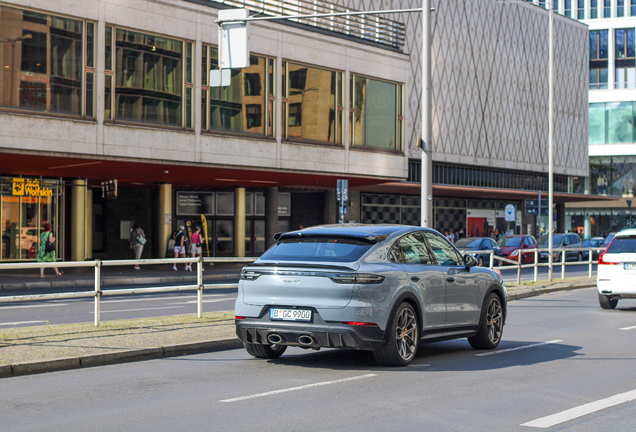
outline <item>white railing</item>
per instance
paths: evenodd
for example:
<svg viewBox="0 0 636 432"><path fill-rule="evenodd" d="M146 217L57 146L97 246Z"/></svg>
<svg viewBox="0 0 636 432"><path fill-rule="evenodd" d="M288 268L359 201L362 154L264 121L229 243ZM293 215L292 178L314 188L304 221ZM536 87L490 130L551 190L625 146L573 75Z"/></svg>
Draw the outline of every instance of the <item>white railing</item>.
<svg viewBox="0 0 636 432"><path fill-rule="evenodd" d="M0 271L5 270L51 268L94 267L94 291L89 291L11 296L0 296L0 303L39 300L66 299L71 298L94 297L95 326L100 326L100 304L101 296L106 296L132 294L141 294L163 292L171 292L193 290L197 290L198 317L202 318L203 308L203 289L218 289L237 288L239 284L203 284L203 264L208 263L247 263L254 262L257 258L200 258L176 258L133 260L101 260L77 262L23 263L6 263L0 264ZM151 265L166 264L177 264L179 263L197 263L197 280L196 285L184 285L157 287L101 290L102 281L101 276L101 268L107 266Z"/></svg>
<svg viewBox="0 0 636 432"><path fill-rule="evenodd" d="M511 264L517 267L517 285L521 280L521 269L526 268L534 268L534 281L538 281L538 271L539 267L549 267L549 261L541 262L539 258L540 252L549 253L547 249L540 249L533 248L529 249L519 249L517 259L504 258L496 255L494 250L474 250L462 251L463 254L475 255L486 254L490 255L489 263L488 267L492 269L511 269L511 267L503 265L495 266L494 261L498 261ZM605 248L553 248L553 255L560 253L561 261L553 261L553 268L561 266L561 279L565 279L565 267L568 265L580 265L584 263L588 263L588 277L592 279L593 267L594 264L598 264L598 260L593 260L593 253L605 250ZM566 262L567 252L584 252L588 252L588 261L577 261ZM533 262L528 264L523 263L522 256L527 256L531 252L534 257Z"/></svg>

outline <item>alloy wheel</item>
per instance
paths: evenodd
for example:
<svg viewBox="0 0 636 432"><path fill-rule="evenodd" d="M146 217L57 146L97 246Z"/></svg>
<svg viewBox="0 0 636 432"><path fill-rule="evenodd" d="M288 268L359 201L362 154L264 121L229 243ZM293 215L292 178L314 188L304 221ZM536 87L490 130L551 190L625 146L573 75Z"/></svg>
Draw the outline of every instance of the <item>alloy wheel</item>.
<svg viewBox="0 0 636 432"><path fill-rule="evenodd" d="M404 361L409 362L414 356L417 348L418 334L417 321L414 311L409 307L405 307L400 313L398 317L396 328L397 335L396 336L397 349L400 356Z"/></svg>
<svg viewBox="0 0 636 432"><path fill-rule="evenodd" d="M500 299L494 295L487 307L486 318L487 334L490 342L494 344L498 343L502 335L503 323L502 308Z"/></svg>

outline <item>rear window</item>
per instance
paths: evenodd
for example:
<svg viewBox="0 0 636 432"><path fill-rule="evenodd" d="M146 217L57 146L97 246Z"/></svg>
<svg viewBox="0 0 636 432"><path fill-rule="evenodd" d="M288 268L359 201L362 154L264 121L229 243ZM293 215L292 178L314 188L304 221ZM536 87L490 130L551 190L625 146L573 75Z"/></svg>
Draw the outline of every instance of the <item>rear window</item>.
<svg viewBox="0 0 636 432"><path fill-rule="evenodd" d="M298 238L290 238L281 240L265 252L260 259L271 260L294 261L334 261L349 262L359 260L373 245L367 241L348 238L313 238L302 237Z"/></svg>
<svg viewBox="0 0 636 432"><path fill-rule="evenodd" d="M481 245L482 239L472 239L468 238L466 239L461 239L456 242L455 245L458 248L479 248Z"/></svg>
<svg viewBox="0 0 636 432"><path fill-rule="evenodd" d="M497 242L500 247L517 247L521 246L522 237L502 237Z"/></svg>
<svg viewBox="0 0 636 432"><path fill-rule="evenodd" d="M615 237L607 250L607 253L636 253L636 236L632 236L628 237Z"/></svg>

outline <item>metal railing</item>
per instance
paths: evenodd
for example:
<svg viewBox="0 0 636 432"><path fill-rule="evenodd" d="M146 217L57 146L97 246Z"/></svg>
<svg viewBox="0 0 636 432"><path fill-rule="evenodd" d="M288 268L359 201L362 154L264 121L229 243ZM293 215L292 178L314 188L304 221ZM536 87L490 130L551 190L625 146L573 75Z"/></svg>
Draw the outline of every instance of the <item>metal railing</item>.
<svg viewBox="0 0 636 432"><path fill-rule="evenodd" d="M549 267L549 261L540 261L540 253L549 253L547 249L534 249L519 249L517 259L511 259L502 257L495 255L495 250L475 250L461 251L465 255L490 255L488 268L495 269L511 269L511 267L503 265L495 266L494 263L495 260L505 263L511 264L517 267L517 285L521 280L521 270L524 268L534 268L534 282L538 281L538 271L539 267ZM606 248L553 248L553 254L560 254L561 261L553 261L553 267L561 267L561 279L565 279L565 269L567 265L580 265L586 263L588 264L588 278L592 278L593 268L593 264L598 264L598 260L593 259L594 252L601 252ZM567 261L567 252L578 252L576 253L588 252L588 261ZM525 258L521 258L530 254L534 256L533 263L525 264Z"/></svg>
<svg viewBox="0 0 636 432"><path fill-rule="evenodd" d="M399 48L405 44L405 25L401 22L372 15L343 16L297 19L290 19L292 21L319 28ZM339 5L322 0L216 0L216 2L225 4L229 6L248 9L254 12L259 16L288 16L354 12L359 12Z"/></svg>
<svg viewBox="0 0 636 432"><path fill-rule="evenodd" d="M90 291L10 296L0 296L0 303L27 301L95 297L94 308L95 326L100 326L100 301L102 296L107 296L131 294L142 294L162 292L171 292L197 290L197 316L201 319L203 312L203 289L217 289L238 288L238 283L222 284L203 284L203 264L208 263L247 263L254 262L257 258L200 258L177 258L130 260L103 260L75 262L25 263L6 263L0 264L0 271L5 270L49 268L73 268L94 267L94 290ZM117 289L102 290L101 268L109 266L151 265L168 264L178 264L181 263L197 263L196 274L197 278L196 285L177 285L158 287Z"/></svg>

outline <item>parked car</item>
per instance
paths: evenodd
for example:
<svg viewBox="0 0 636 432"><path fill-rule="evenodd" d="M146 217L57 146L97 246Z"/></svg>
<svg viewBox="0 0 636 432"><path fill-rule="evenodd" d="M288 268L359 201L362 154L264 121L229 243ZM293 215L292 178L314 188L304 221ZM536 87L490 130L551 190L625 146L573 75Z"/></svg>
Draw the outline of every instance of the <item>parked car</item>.
<svg viewBox="0 0 636 432"><path fill-rule="evenodd" d="M504 257L513 260L520 261L520 256L524 256L522 263L534 263L534 251L537 246L536 241L533 236L527 235L507 235L500 238L497 242L498 246L500 247Z"/></svg>
<svg viewBox="0 0 636 432"><path fill-rule="evenodd" d="M258 260L242 269L235 306L236 333L250 355L259 358L278 358L290 346L317 350L323 347L372 351L377 362L383 365L404 366L412 362L420 343L443 339L466 337L474 349L494 349L500 342L506 315L506 290L501 276L492 270L475 266L478 262L471 256L464 256L438 232L427 228L404 226L347 224L321 226L275 235L276 242Z"/></svg>
<svg viewBox="0 0 636 432"><path fill-rule="evenodd" d="M470 237L456 241L455 246L463 253L468 251L489 250L493 250L495 256L503 256L503 253L493 238L485 237ZM490 253L471 253L472 256L476 258L479 266L489 266L490 262ZM494 261L494 265L499 265L500 262Z"/></svg>
<svg viewBox="0 0 636 432"><path fill-rule="evenodd" d="M553 249L562 248L566 249L566 261L569 260L576 260L580 261L583 259L583 255L582 251L572 250L567 250L568 249L582 248L581 240L578 234L570 233L555 233L553 236ZM547 261L549 257L549 236L545 234L540 236L537 242L540 252L540 260ZM553 261L557 262L562 261L561 251L553 250Z"/></svg>
<svg viewBox="0 0 636 432"><path fill-rule="evenodd" d="M598 298L600 306L604 309L614 309L617 305L619 299L627 299L636 298L636 286L633 281L636 277L636 229L626 229L617 233L605 251L600 254L597 270L597 280Z"/></svg>
<svg viewBox="0 0 636 432"><path fill-rule="evenodd" d="M593 249L594 248L603 248L604 237L595 237L593 238L585 239L582 243L581 247ZM600 256L601 251L595 249L592 253L592 258L594 261L598 260L599 254ZM583 260L589 260L589 251L582 251Z"/></svg>
<svg viewBox="0 0 636 432"><path fill-rule="evenodd" d="M610 232L605 238L603 244L603 246L608 247L611 242L612 241L616 234L616 232Z"/></svg>

